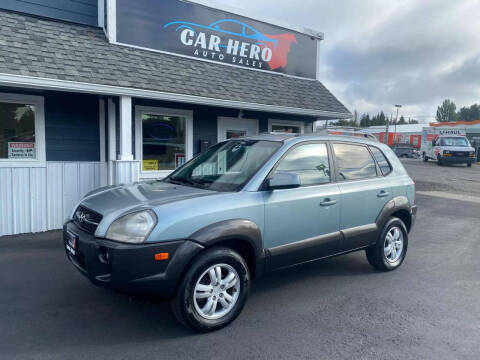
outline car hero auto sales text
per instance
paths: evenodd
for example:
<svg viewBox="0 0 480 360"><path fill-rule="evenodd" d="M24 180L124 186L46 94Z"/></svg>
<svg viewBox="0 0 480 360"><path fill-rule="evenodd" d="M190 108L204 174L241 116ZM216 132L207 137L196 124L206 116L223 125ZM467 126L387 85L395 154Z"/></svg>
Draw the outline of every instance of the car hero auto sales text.
<svg viewBox="0 0 480 360"><path fill-rule="evenodd" d="M196 33L190 29L184 29L180 34L180 40L183 45L194 47L193 56L200 57L218 61L229 61L224 54L230 55L231 62L235 64L249 66L259 68L263 68L264 63L268 63L272 59L273 53L269 47L264 47L246 42L241 42L237 40L229 39L226 46L221 44L222 40L219 36L211 34L209 35L203 32ZM221 48L225 49L225 53L221 52Z"/></svg>

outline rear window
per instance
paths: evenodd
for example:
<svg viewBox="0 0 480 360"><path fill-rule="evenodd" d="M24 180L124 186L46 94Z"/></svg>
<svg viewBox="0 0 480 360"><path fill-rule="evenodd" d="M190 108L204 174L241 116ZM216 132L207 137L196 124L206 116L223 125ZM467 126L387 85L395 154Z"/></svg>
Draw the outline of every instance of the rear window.
<svg viewBox="0 0 480 360"><path fill-rule="evenodd" d="M333 144L338 171L340 181L372 178L377 176L376 165L370 153L366 147L362 145L346 144Z"/></svg>
<svg viewBox="0 0 480 360"><path fill-rule="evenodd" d="M370 146L370 150L371 150L373 155L379 166L381 171L384 176L388 174L392 171L392 169L390 164L381 150L375 147Z"/></svg>

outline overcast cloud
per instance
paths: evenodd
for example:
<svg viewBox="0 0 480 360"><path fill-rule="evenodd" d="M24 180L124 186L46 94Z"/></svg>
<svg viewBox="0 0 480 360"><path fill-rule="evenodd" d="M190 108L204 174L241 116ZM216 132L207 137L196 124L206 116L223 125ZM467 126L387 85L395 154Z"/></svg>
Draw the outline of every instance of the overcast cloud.
<svg viewBox="0 0 480 360"><path fill-rule="evenodd" d="M389 116L394 111L394 104L402 104L404 117L413 117L423 122L433 121L438 104L446 97L454 100L458 108L480 102L480 0L274 0L222 0L230 6L247 9L253 13L316 29L325 33L325 39L322 43L321 62L322 66L321 81L352 111L376 113L382 110Z"/></svg>

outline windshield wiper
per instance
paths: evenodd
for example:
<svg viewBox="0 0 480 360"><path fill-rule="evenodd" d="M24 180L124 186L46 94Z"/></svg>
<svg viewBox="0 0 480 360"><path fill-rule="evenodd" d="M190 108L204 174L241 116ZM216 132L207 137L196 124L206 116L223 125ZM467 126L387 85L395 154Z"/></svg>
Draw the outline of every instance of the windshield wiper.
<svg viewBox="0 0 480 360"><path fill-rule="evenodd" d="M174 182L178 184L187 184L194 185L205 186L205 182L202 181L197 179L193 179L185 177L177 177L173 178L169 178L168 180L172 182Z"/></svg>

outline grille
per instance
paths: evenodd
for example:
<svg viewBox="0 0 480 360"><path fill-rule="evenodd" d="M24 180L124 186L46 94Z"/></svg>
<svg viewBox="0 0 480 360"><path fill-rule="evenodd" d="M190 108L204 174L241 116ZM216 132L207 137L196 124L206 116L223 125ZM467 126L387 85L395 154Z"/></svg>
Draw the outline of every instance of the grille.
<svg viewBox="0 0 480 360"><path fill-rule="evenodd" d="M76 225L82 229L90 233L94 233L98 226L98 225L102 219L102 215L95 212L82 206L78 206L73 217L73 220Z"/></svg>
<svg viewBox="0 0 480 360"><path fill-rule="evenodd" d="M458 152L453 152L453 156L464 157L469 155L469 153L467 152L462 152L456 151Z"/></svg>

